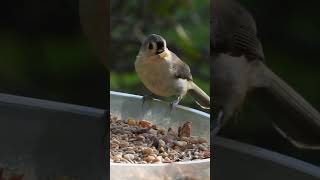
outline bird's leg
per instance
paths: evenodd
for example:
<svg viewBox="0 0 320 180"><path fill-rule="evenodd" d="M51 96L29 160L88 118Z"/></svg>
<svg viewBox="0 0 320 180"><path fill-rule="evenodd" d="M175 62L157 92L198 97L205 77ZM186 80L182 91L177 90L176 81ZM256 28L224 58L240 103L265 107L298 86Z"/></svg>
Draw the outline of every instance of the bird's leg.
<svg viewBox="0 0 320 180"><path fill-rule="evenodd" d="M2 168L0 168L0 180L4 179L3 178L3 173L4 169Z"/></svg>
<svg viewBox="0 0 320 180"><path fill-rule="evenodd" d="M172 112L172 110L176 108L176 107L179 103L181 100L183 96L178 96L178 98L172 102L170 102L170 112Z"/></svg>
<svg viewBox="0 0 320 180"><path fill-rule="evenodd" d="M144 104L147 100L152 100L154 96L154 94L152 93L151 93L144 95L142 98L142 108Z"/></svg>
<svg viewBox="0 0 320 180"><path fill-rule="evenodd" d="M218 135L217 134L220 130L223 124L223 114L224 116L223 110L219 110L217 119L216 120L217 124L216 122L216 127L211 131L211 135L214 136Z"/></svg>

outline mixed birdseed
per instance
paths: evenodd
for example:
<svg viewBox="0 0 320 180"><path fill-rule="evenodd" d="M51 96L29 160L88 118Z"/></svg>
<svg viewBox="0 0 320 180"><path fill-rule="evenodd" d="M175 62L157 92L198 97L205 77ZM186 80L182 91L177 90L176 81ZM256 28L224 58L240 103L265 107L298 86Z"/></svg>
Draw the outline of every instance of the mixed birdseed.
<svg viewBox="0 0 320 180"><path fill-rule="evenodd" d="M150 163L168 163L210 158L210 147L207 140L202 137L191 136L192 123L187 121L181 126L177 130L172 128L164 129L166 128L159 127L151 122L146 120L138 120L131 118L124 120L118 118L118 117L111 114L110 117L110 161L117 163L147 164Z"/></svg>

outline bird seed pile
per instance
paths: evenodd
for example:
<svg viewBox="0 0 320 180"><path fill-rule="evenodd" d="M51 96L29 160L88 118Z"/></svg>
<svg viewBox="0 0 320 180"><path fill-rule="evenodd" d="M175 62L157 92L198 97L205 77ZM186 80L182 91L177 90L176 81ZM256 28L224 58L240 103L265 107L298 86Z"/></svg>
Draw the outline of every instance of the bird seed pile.
<svg viewBox="0 0 320 180"><path fill-rule="evenodd" d="M210 147L207 140L202 137L191 136L192 125L191 122L186 122L176 130L172 128L165 129L157 126L146 120L136 120L132 118L125 120L119 119L118 117L111 114L110 117L110 162L121 163L141 164L158 163L168 163L210 158Z"/></svg>

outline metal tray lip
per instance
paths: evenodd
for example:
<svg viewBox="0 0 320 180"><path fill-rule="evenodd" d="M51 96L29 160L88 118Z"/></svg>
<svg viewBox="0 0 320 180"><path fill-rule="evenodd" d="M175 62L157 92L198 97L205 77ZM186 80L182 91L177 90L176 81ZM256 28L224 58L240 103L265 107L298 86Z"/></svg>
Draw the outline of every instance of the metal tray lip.
<svg viewBox="0 0 320 180"><path fill-rule="evenodd" d="M198 114L205 117L210 119L210 114L200 111L195 109L180 105L177 105L177 108L187 111L197 114ZM142 99L142 96L138 95L130 94L121 92L111 91L110 90L110 95L114 95L127 97L137 99ZM153 100L156 101L160 103L164 103L166 102L156 99Z"/></svg>
<svg viewBox="0 0 320 180"><path fill-rule="evenodd" d="M269 150L256 146L244 143L230 139L221 137L215 137L213 141L213 146L218 145L225 148L242 153L246 156L250 155L251 156L261 159L267 160L282 166L297 170L298 171L315 177L320 178L320 167L317 166L307 162L273 151Z"/></svg>
<svg viewBox="0 0 320 180"><path fill-rule="evenodd" d="M210 164L210 158L206 158L208 159L195 160L191 161L178 162L168 163L151 164L137 164L121 163L116 163L110 162L110 165L115 166L122 166L120 167L127 166L142 167L146 167L144 166L151 167L162 167L166 166L183 165L196 165L200 163L202 164L206 164L206 163Z"/></svg>
<svg viewBox="0 0 320 180"><path fill-rule="evenodd" d="M76 114L87 115L95 117L101 116L104 112L105 110L100 109L91 107L72 104L66 103L47 100L33 98L8 94L0 93L0 104L5 104L15 106L27 107L32 108L38 108L47 110L58 111L67 112Z"/></svg>

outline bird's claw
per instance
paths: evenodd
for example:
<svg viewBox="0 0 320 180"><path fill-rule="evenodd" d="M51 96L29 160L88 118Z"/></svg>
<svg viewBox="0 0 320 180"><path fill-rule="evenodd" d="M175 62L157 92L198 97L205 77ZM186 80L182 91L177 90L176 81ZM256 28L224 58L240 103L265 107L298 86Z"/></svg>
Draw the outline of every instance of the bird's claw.
<svg viewBox="0 0 320 180"><path fill-rule="evenodd" d="M142 98L142 107L143 107L145 102L148 100L154 99L152 97L154 96L151 94L147 94L149 95L144 95Z"/></svg>
<svg viewBox="0 0 320 180"><path fill-rule="evenodd" d="M216 127L215 127L211 130L211 134L214 136L216 136L220 130L222 126L223 116L223 112L221 109L218 113L218 118L217 116L216 123L217 121Z"/></svg>
<svg viewBox="0 0 320 180"><path fill-rule="evenodd" d="M176 101L170 102L170 112L172 112L176 107L178 105L182 98L182 96L177 96L179 97L175 100Z"/></svg>
<svg viewBox="0 0 320 180"><path fill-rule="evenodd" d="M171 112L175 109L179 102L180 101L172 101L174 102L170 102L170 112Z"/></svg>

